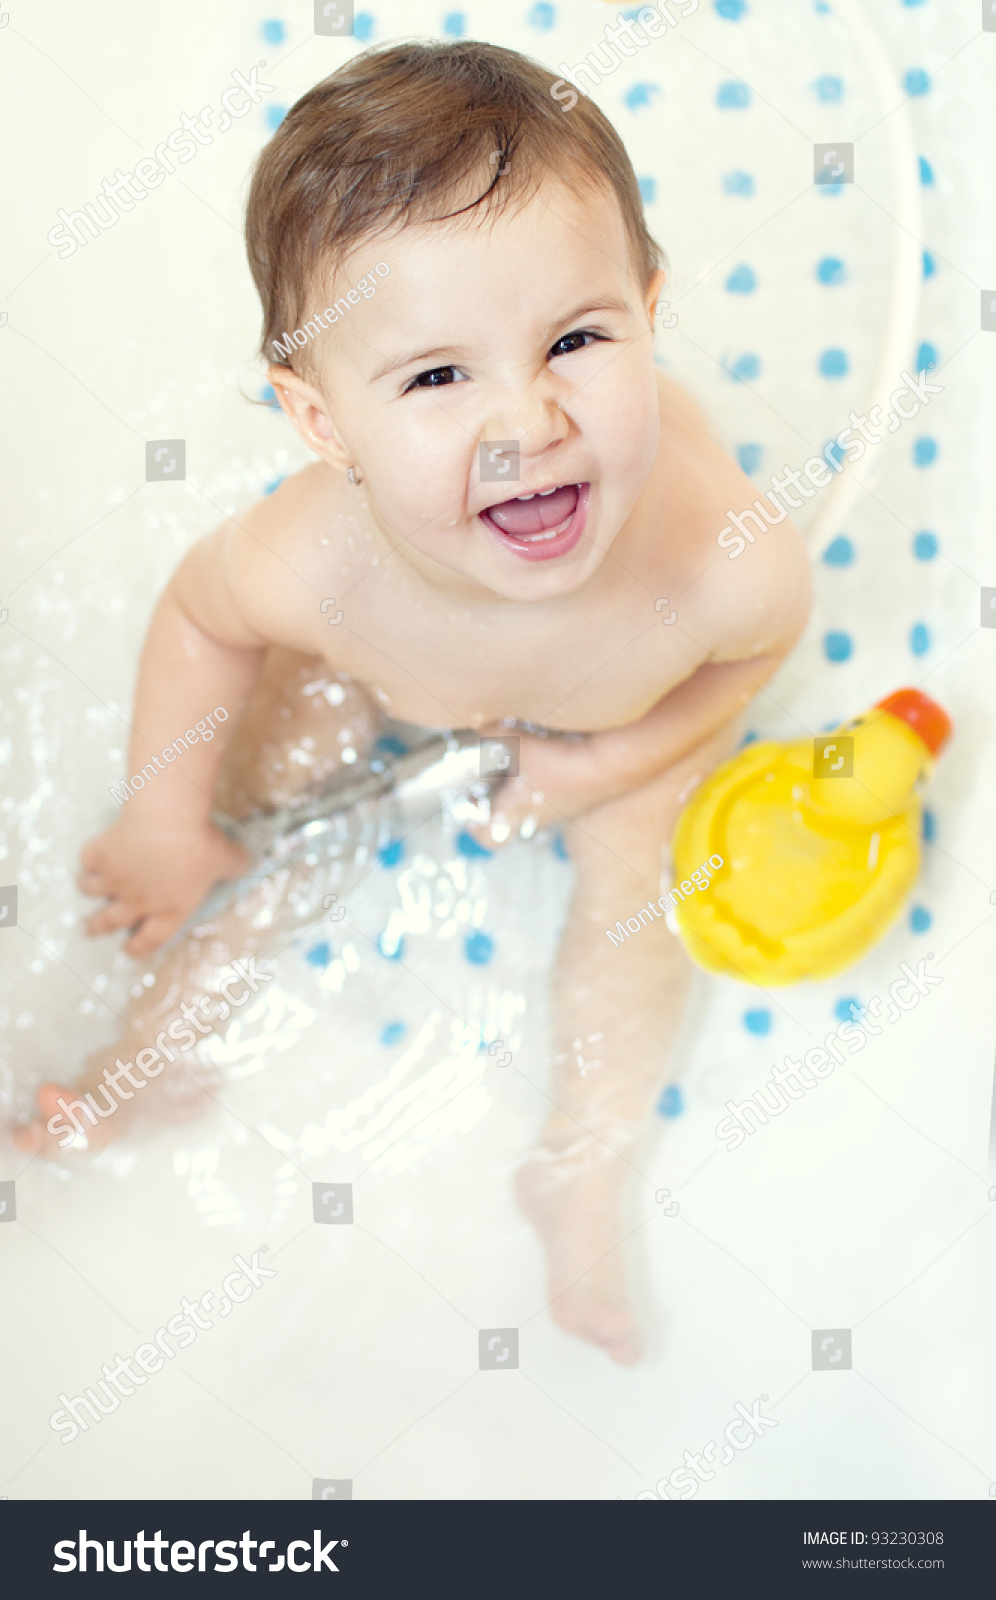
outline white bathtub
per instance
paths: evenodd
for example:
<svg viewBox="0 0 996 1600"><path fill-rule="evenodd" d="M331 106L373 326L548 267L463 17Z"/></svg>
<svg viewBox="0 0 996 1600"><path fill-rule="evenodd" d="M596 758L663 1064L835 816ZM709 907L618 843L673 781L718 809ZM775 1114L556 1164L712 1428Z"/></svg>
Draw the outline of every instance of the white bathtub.
<svg viewBox="0 0 996 1600"><path fill-rule="evenodd" d="M996 273L980 151L994 146L983 94L996 48L969 8L879 0L865 5L703 3L671 35L606 79L597 95L626 138L674 272L659 360L690 386L757 482L821 449L884 381L930 344L943 396L880 447L850 497L809 514L817 602L806 638L751 712L751 728L769 737L819 729L905 683L921 684L950 710L957 730L927 799L935 829L910 911L844 979L767 994L703 977L632 1197L633 1252L652 1348L642 1367L625 1372L555 1330L546 1316L538 1246L512 1202L508 1178L544 1112L544 972L563 912L570 869L546 840L487 862L459 855L452 830L432 823L362 881L352 941L318 927L281 959L279 980L215 1053L225 1086L204 1123L126 1142L73 1173L1 1147L0 1181L16 1182L17 1220L0 1229L5 1282L18 1310L0 1320L4 1369L20 1375L0 1444L0 1492L17 1497L309 1497L313 1478L352 1480L356 1497L628 1498L652 1488L759 1396L779 1425L698 1488L700 1498L986 1497L995 1478L991 1343L994 1204L985 1167L992 1091L993 673L996 633L979 628L979 585L996 585L990 335L979 331L979 293ZM108 784L120 778L136 659L155 596L188 544L305 459L279 415L240 398L259 394L257 311L238 232L246 175L275 105L287 105L358 45L312 37L310 8L227 4L136 9L117 0L93 14L64 2L12 10L1 40L9 138L27 141L4 177L11 230L4 282L9 515L2 568L4 883L19 885L19 925L0 931L4 965L2 1091L8 1117L25 1110L40 1077L69 1075L112 1034L137 970L109 941L86 942L73 878L80 845L111 813ZM918 1010L778 1123L728 1154L712 1132L726 1099L750 1095L781 1056L822 1038L847 1000L867 998L930 948L946 980ZM99 239L64 260L46 240L60 207L71 211L259 60L275 93ZM100 1373L261 1245L276 1276L97 1426L67 1445L49 1423L60 1393L79 1395ZM616 12L599 0L445 5L372 0L370 37L459 30L573 65ZM311 1223L311 1182L353 1182L358 1227L334 1231ZM477 1371L477 1329L519 1327L521 1373L498 1378ZM813 143L855 142L856 182L828 195L812 186ZM185 438L186 481L145 484L144 441ZM812 1370L812 1331L852 1329L851 1370ZM514 1041L515 1069L501 1070L480 1037Z"/></svg>

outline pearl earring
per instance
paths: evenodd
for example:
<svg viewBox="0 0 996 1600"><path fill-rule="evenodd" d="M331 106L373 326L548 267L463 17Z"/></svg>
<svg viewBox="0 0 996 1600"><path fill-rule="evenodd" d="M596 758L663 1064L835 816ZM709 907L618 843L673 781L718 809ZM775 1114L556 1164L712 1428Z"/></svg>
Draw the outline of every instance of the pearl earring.
<svg viewBox="0 0 996 1600"><path fill-rule="evenodd" d="M354 467L350 465L347 470L347 478L351 485L356 486L363 481L362 477L358 475Z"/></svg>

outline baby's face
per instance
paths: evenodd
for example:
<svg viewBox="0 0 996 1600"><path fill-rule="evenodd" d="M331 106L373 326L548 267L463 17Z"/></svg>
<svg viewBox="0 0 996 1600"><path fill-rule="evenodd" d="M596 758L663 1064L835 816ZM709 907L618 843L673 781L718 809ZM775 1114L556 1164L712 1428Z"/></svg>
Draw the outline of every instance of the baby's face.
<svg viewBox="0 0 996 1600"><path fill-rule="evenodd" d="M662 279L645 286L637 279L618 203L611 194L578 196L551 181L524 208L498 218L411 227L360 250L336 281L353 284L376 258L390 265L372 298L365 298L316 341L315 356L330 419L363 476L371 511L399 556L447 589L488 591L516 601L546 599L578 589L601 564L647 482L658 448L659 417L653 360L653 307Z"/></svg>

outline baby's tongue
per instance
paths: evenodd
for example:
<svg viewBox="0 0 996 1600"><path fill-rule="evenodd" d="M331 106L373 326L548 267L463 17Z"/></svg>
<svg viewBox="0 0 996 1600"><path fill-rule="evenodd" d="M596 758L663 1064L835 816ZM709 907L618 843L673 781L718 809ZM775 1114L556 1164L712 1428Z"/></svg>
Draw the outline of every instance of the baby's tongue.
<svg viewBox="0 0 996 1600"><path fill-rule="evenodd" d="M493 522L504 532L514 537L522 538L541 533L565 521L575 510L578 499L577 486L572 484L558 488L551 494L525 499L512 499L490 507L488 514Z"/></svg>

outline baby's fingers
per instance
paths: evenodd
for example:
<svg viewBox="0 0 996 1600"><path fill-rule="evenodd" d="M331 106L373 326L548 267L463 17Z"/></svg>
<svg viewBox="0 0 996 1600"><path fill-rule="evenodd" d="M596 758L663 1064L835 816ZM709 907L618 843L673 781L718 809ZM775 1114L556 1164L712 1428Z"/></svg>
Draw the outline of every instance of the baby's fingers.
<svg viewBox="0 0 996 1600"><path fill-rule="evenodd" d="M87 935L93 936L116 931L122 928L131 927L140 920L141 914L137 907L118 900L113 900L90 917L84 925Z"/></svg>
<svg viewBox="0 0 996 1600"><path fill-rule="evenodd" d="M183 916L174 914L151 916L143 920L133 933L130 939L125 942L124 949L127 954L134 957L146 956L166 942L185 920Z"/></svg>
<svg viewBox="0 0 996 1600"><path fill-rule="evenodd" d="M80 853L81 875L92 873L102 873L107 860L107 852L102 837L98 837L91 840L84 845Z"/></svg>
<svg viewBox="0 0 996 1600"><path fill-rule="evenodd" d="M82 870L77 876L76 883L81 892L94 897L106 897L110 892L110 885L104 873L99 869Z"/></svg>

